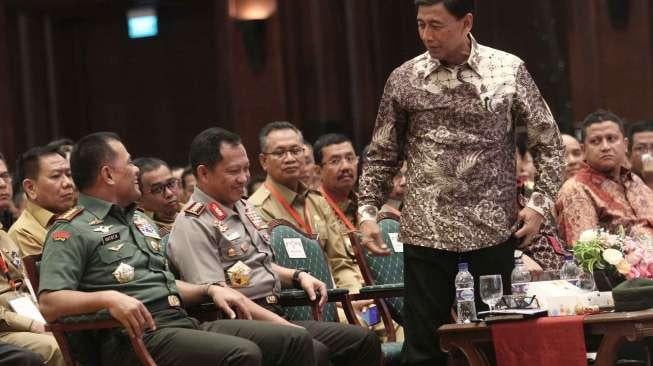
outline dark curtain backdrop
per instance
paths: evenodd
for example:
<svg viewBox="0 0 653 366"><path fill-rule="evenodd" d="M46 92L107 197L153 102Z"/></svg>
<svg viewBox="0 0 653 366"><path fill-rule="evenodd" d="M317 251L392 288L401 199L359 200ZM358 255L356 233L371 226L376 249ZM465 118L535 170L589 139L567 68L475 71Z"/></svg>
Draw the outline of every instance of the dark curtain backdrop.
<svg viewBox="0 0 653 366"><path fill-rule="evenodd" d="M226 0L158 0L159 35L153 38L128 39L125 13L134 2L114 0L5 0L0 3L0 150L12 159L27 147L65 136L75 139L93 131L110 130L121 134L133 156L159 156L174 165L186 164L186 152L193 136L208 126L222 126L241 134L252 159L257 158L257 131L270 120L289 120L299 126L311 142L324 132L340 131L350 135L359 149L368 142L386 77L396 66L424 51L416 32L414 4L409 0L278 0L277 12L256 27L230 18ZM536 0L478 0L473 33L481 43L517 54L525 60L563 131L569 132L584 115L599 107L609 108L630 120L651 117L652 71L652 8L647 0ZM260 52L259 67L254 67L247 55L252 50Z"/></svg>

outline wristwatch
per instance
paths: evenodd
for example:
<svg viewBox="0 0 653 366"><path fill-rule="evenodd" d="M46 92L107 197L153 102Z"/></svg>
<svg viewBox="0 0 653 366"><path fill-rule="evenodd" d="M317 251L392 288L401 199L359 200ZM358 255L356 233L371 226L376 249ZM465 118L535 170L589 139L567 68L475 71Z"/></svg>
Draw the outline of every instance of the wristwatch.
<svg viewBox="0 0 653 366"><path fill-rule="evenodd" d="M300 268L295 270L292 276L292 281L294 286L297 287L301 287L301 284L299 278L300 273L304 272L306 273L310 273L305 269Z"/></svg>
<svg viewBox="0 0 653 366"><path fill-rule="evenodd" d="M359 223L363 223L362 222L371 220L376 221L377 219L378 212L378 208L372 205L362 205L357 209Z"/></svg>

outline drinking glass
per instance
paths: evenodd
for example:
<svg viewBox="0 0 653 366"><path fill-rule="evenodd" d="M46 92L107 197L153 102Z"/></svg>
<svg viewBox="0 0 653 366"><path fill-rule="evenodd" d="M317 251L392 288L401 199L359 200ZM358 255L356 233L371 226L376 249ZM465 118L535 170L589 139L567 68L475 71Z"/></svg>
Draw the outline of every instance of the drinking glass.
<svg viewBox="0 0 653 366"><path fill-rule="evenodd" d="M502 279L501 275L495 274L497 275L485 275L480 277L479 280L480 294L482 301L488 305L491 312L503 296L503 290Z"/></svg>
<svg viewBox="0 0 653 366"><path fill-rule="evenodd" d="M580 275L579 276L579 285L578 285L581 289L589 291L594 291L596 290L596 286L593 275L591 272L581 271Z"/></svg>

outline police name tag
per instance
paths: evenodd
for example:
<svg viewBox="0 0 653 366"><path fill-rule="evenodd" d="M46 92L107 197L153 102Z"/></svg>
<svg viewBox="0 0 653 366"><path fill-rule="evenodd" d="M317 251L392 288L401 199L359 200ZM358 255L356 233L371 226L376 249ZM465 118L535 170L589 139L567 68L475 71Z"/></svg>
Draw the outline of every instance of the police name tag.
<svg viewBox="0 0 653 366"><path fill-rule="evenodd" d="M388 233L394 252L403 252L403 243L398 240L398 233Z"/></svg>
<svg viewBox="0 0 653 366"><path fill-rule="evenodd" d="M307 258L302 245L301 239L297 238L284 238L283 240L285 248L289 258L302 259Z"/></svg>

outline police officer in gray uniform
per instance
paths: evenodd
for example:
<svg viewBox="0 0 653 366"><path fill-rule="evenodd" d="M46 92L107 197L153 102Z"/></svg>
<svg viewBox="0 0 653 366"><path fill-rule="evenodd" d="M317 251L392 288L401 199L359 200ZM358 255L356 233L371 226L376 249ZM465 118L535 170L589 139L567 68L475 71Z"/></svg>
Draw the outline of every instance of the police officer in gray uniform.
<svg viewBox="0 0 653 366"><path fill-rule="evenodd" d="M101 364L109 365L136 363L127 337L141 337L157 365L314 365L312 338L307 331L298 327L273 325L267 322L229 319L202 323L188 316L180 306L211 300L231 318L264 318L259 306L238 292L226 287L208 284L200 286L176 280L168 270L157 230L149 218L135 210L135 202L140 196L137 178L138 168L132 163L128 152L115 134L99 133L81 138L71 156L72 174L80 193L78 207L59 217L47 235L41 267L39 296L41 311L48 321L71 315L99 312L107 312L126 327L99 334Z"/></svg>
<svg viewBox="0 0 653 366"><path fill-rule="evenodd" d="M240 197L249 178L249 159L238 135L219 128L209 128L194 138L190 150L190 162L197 181L197 185L191 199L174 223L167 250L168 257L184 281L199 284L216 284L236 289L271 312L252 312L253 317L257 320L257 314L264 314L266 320L281 324L291 324L280 316L281 310L277 305L277 296L282 285L288 287L295 285L304 289L313 301L319 294L326 294L325 284L304 271L281 267L274 263L265 224L253 207ZM360 365L379 365L381 356L380 341L374 333L362 327L330 322L305 321L294 323L305 328L313 337L317 364ZM327 296L320 296L320 306L324 306Z"/></svg>

